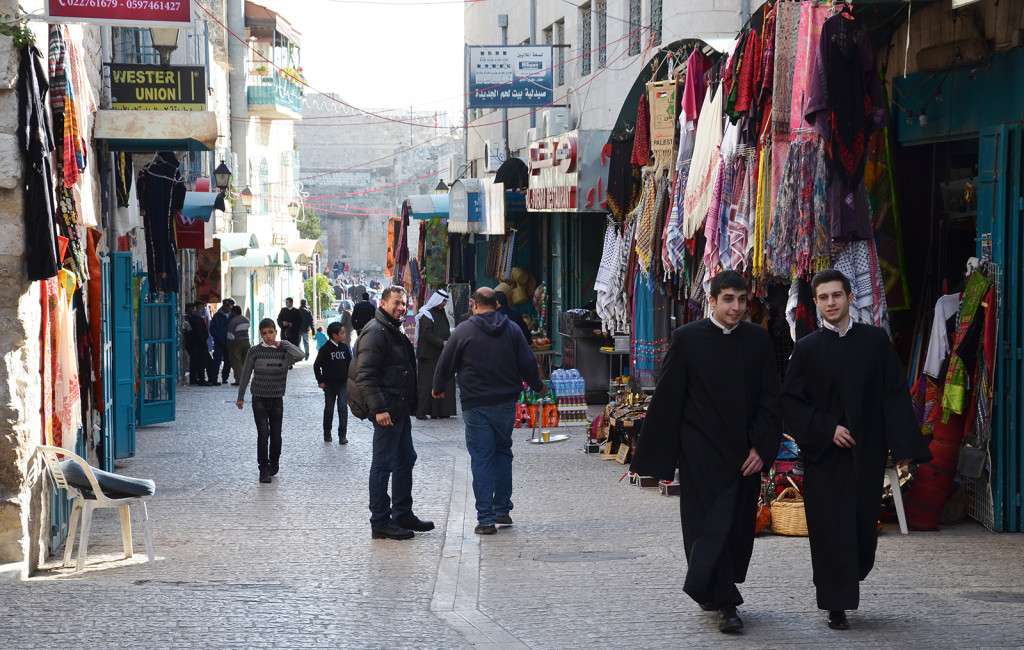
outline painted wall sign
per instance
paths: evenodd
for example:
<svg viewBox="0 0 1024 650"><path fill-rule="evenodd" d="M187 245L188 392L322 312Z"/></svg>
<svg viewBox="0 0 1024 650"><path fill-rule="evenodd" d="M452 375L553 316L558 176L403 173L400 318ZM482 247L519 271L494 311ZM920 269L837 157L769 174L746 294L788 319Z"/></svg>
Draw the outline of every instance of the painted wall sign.
<svg viewBox="0 0 1024 650"><path fill-rule="evenodd" d="M111 94L111 107L117 110L156 110L203 111L207 110L205 69L201 66L182 66L164 67L152 65L110 64Z"/></svg>
<svg viewBox="0 0 1024 650"><path fill-rule="evenodd" d="M469 95L468 104L470 108L534 107L546 106L553 103L552 45L541 46L527 45L517 46L499 45L493 46L468 48L468 69Z"/></svg>
<svg viewBox="0 0 1024 650"><path fill-rule="evenodd" d="M70 22L84 22L98 24L132 26L191 27L195 0L46 0L45 7L46 20L51 23Z"/></svg>
<svg viewBox="0 0 1024 650"><path fill-rule="evenodd" d="M588 131L573 131L560 135L531 142L529 148L529 183L526 198L526 206L529 211L540 212L607 212L605 181L608 165L606 146L609 135L607 131Z"/></svg>

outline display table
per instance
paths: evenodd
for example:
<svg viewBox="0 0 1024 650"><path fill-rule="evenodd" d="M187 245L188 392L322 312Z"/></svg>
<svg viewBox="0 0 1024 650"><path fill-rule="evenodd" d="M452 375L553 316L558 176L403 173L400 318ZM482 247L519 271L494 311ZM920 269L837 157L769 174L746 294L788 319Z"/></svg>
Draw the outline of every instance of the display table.
<svg viewBox="0 0 1024 650"><path fill-rule="evenodd" d="M553 357L558 352L554 349L538 350L531 347L531 352L535 355L538 365L541 371L541 379L549 379L551 374Z"/></svg>
<svg viewBox="0 0 1024 650"><path fill-rule="evenodd" d="M616 392L613 388L615 382L615 378L623 375L624 368L628 365L629 350L618 350L602 348L599 351L602 356L607 357L609 401L614 400ZM615 372L615 366L616 358L618 361L618 373Z"/></svg>

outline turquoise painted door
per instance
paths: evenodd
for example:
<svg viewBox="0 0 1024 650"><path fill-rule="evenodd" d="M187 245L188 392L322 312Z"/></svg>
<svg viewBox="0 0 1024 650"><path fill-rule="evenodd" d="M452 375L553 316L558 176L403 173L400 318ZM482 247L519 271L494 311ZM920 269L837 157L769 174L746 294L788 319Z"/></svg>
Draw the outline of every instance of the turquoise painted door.
<svg viewBox="0 0 1024 650"><path fill-rule="evenodd" d="M126 252L111 253L110 293L111 305L110 315L111 333L111 363L113 370L113 417L114 459L120 459L134 456L136 423L135 410L135 322L133 306L133 285L134 277L132 255Z"/></svg>
<svg viewBox="0 0 1024 650"><path fill-rule="evenodd" d="M139 321L139 359L140 389L137 412L137 425L142 426L174 421L175 417L175 408L177 373L177 309L175 293L149 293L147 280L144 276L140 290Z"/></svg>
<svg viewBox="0 0 1024 650"><path fill-rule="evenodd" d="M113 365L111 312L112 306L111 295L111 263L109 258L105 257L101 259L101 351L103 412L102 417L102 429L97 451L101 470L114 472L114 372Z"/></svg>
<svg viewBox="0 0 1024 650"><path fill-rule="evenodd" d="M1024 264L1021 259L1024 248L1024 185L1021 180L1024 175L1024 128L1020 125L1001 125L981 130L979 148L979 171L978 217L979 253L990 243L992 260L998 269L997 281L1000 291L999 317L991 443L994 526L996 530L1024 531L1024 442L1021 438L1024 411L1019 392L1024 388Z"/></svg>

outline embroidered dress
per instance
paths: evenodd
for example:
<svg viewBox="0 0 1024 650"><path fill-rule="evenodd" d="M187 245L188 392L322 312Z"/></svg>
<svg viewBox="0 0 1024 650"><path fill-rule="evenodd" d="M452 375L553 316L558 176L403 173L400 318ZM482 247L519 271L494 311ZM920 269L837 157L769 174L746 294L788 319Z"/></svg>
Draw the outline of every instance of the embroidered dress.
<svg viewBox="0 0 1024 650"><path fill-rule="evenodd" d="M654 350L653 302L652 293L645 285L640 273L635 278L633 311L632 371L634 377L641 380L653 380L655 367Z"/></svg>
<svg viewBox="0 0 1024 650"><path fill-rule="evenodd" d="M77 445L78 431L82 427L79 376L76 348L75 315L71 307L72 297L77 284L75 276L67 270L61 270L57 277L56 313L57 317L56 328L57 332L56 353L56 372L54 376L54 412L60 423L61 435L59 445L70 451L74 451Z"/></svg>

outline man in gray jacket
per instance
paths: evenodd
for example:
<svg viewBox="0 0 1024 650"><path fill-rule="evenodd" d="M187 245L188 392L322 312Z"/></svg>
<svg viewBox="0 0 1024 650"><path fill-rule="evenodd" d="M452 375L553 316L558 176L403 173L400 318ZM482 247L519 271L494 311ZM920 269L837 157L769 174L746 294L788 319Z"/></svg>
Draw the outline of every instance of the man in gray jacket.
<svg viewBox="0 0 1024 650"><path fill-rule="evenodd" d="M497 310L498 305L493 289L482 287L472 294L470 304L473 316L455 329L441 353L434 375L432 393L435 398L441 398L450 379L457 375L466 430L467 449L470 455L478 522L476 534L495 534L496 524L511 525L512 461L512 437L516 402L524 381L535 391L544 394L548 388L540 378L537 362L519 328Z"/></svg>

